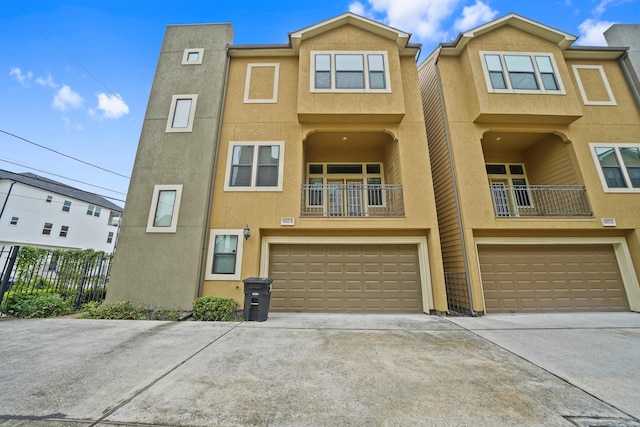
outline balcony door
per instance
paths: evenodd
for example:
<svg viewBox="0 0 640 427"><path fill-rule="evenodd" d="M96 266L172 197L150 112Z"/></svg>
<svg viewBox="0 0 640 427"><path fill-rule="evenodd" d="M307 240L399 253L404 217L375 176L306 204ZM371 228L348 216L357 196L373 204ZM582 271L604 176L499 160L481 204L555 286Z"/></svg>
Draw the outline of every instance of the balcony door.
<svg viewBox="0 0 640 427"><path fill-rule="evenodd" d="M496 216L500 217L519 216L521 209L532 208L532 203L523 164L487 164L486 169L491 189L492 197Z"/></svg>
<svg viewBox="0 0 640 427"><path fill-rule="evenodd" d="M327 181L328 188L329 216L363 216L362 190L363 179L347 179L329 178Z"/></svg>

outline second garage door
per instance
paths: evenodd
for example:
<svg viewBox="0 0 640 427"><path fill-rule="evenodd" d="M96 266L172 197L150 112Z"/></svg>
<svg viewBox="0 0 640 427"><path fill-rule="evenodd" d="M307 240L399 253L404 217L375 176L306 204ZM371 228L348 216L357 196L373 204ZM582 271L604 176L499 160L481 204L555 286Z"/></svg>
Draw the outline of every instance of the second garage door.
<svg viewBox="0 0 640 427"><path fill-rule="evenodd" d="M629 306L614 251L612 245L480 245L478 251L486 309L487 313L512 312L596 311L629 311Z"/></svg>
<svg viewBox="0 0 640 427"><path fill-rule="evenodd" d="M382 312L422 312L422 303L418 254L416 245L378 245L356 244L337 245L331 244L277 244L270 247L270 258L269 275L274 279L273 283L270 311L326 312L339 311L355 312L359 311Z"/></svg>

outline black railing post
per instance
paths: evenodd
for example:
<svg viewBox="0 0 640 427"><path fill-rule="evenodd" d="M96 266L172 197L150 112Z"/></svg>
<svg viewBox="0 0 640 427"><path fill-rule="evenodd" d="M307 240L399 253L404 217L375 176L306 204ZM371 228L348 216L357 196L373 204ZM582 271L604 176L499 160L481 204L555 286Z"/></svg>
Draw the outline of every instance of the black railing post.
<svg viewBox="0 0 640 427"><path fill-rule="evenodd" d="M8 262L4 271L3 272L2 277L0 281L0 307L4 299L4 293L8 290L9 286L9 280L15 264L20 248L20 246L13 246L12 250L9 256Z"/></svg>

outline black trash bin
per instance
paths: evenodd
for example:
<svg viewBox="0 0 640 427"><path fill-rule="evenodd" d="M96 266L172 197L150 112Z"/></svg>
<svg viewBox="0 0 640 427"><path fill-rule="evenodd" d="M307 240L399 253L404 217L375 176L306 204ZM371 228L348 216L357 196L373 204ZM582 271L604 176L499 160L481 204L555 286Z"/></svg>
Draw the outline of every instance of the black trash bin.
<svg viewBox="0 0 640 427"><path fill-rule="evenodd" d="M269 278L252 277L243 280L244 284L244 306L243 317L245 321L266 321L268 316L271 291L271 286L273 279Z"/></svg>

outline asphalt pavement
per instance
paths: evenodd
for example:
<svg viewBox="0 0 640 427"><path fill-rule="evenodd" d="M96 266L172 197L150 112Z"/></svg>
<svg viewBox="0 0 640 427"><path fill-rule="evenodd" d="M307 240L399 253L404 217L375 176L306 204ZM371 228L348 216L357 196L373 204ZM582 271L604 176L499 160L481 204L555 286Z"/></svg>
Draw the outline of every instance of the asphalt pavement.
<svg viewBox="0 0 640 427"><path fill-rule="evenodd" d="M442 426L640 426L640 313L614 313L547 315L493 315L475 318L382 314L292 314L270 313L267 322L181 322L57 319L0 319L0 426Z"/></svg>

